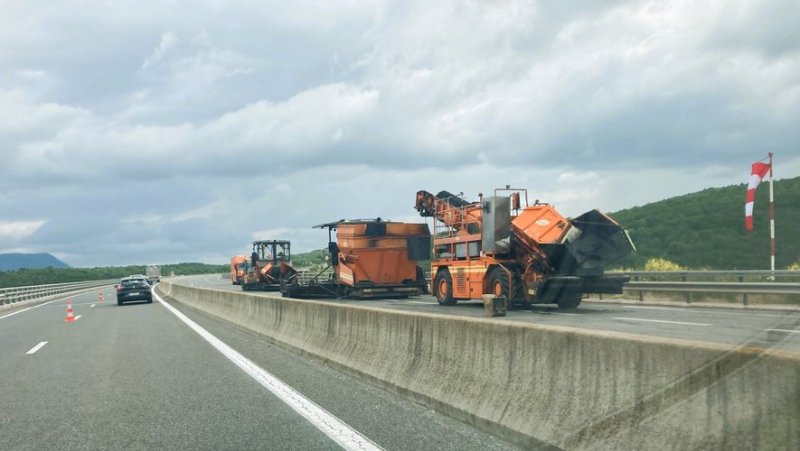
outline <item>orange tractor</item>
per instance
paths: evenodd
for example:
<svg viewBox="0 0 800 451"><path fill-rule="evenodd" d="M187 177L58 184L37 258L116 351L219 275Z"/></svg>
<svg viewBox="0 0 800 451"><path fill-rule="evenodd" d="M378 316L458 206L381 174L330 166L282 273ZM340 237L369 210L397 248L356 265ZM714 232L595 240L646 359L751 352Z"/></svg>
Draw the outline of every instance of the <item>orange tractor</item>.
<svg viewBox="0 0 800 451"><path fill-rule="evenodd" d="M238 255L231 258L230 265L230 271L232 283L234 285L241 285L244 279L244 277L247 271L247 257L243 255Z"/></svg>
<svg viewBox="0 0 800 451"><path fill-rule="evenodd" d="M249 262L245 262L248 269L243 278L241 285L244 291L276 291L280 289L282 279L291 277L297 274L291 263L290 242L279 240L261 240L253 242L253 250Z"/></svg>
<svg viewBox="0 0 800 451"><path fill-rule="evenodd" d="M417 265L417 261L430 259L430 233L427 225L377 220L345 220L319 225L313 228L327 228L329 236L329 266L310 281L301 284L297 275L285 278L281 290L285 296L298 298L343 297L368 298L389 297L401 298L428 292L423 269ZM331 235L335 229L337 237L336 242ZM328 279L320 280L322 274L328 274ZM332 275L328 270L332 267Z"/></svg>
<svg viewBox="0 0 800 451"><path fill-rule="evenodd" d="M636 250L626 231L613 220L596 209L572 219L565 218L550 205L536 201L528 206L527 190L506 188L495 190L494 196L471 202L445 191L434 195L426 191L417 192L415 207L422 217L434 217L434 247L432 263L432 289L440 305L454 305L458 300L481 299L484 293L505 297L509 305L555 304L566 309L578 307L584 293L620 294L629 277L622 275L604 275L604 267ZM523 194L525 205L520 201Z"/></svg>

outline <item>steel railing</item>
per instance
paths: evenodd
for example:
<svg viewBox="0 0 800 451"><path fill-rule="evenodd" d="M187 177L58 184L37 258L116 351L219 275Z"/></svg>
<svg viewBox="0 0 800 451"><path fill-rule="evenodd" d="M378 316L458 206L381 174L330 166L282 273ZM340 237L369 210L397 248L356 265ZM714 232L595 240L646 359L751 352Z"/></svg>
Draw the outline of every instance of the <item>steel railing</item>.
<svg viewBox="0 0 800 451"><path fill-rule="evenodd" d="M118 281L120 279L110 279L108 280L74 282L53 284L30 286L20 287L4 288L0 289L0 305L5 305L66 293L110 285Z"/></svg>
<svg viewBox="0 0 800 451"><path fill-rule="evenodd" d="M624 290L628 292L638 292L639 301L644 301L644 292L664 292L683 293L687 303L692 303L692 293L707 293L736 294L741 295L742 303L748 306L748 296L754 294L800 295L800 283L788 282L774 282L778 279L795 278L800 279L800 271L786 270L767 271L757 270L731 270L727 271L717 270L699 271L645 271L611 272L607 274L626 274L631 276L631 281L625 285ZM726 278L732 278L736 281L698 280L696 279L715 279ZM674 278L680 280L644 280L648 278ZM770 279L761 281L751 281L755 278Z"/></svg>

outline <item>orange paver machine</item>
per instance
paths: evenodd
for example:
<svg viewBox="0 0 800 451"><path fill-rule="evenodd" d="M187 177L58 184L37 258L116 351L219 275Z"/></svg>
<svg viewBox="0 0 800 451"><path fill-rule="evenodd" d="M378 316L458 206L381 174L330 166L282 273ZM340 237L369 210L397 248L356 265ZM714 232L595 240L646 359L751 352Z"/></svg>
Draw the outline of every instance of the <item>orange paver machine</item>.
<svg viewBox="0 0 800 451"><path fill-rule="evenodd" d="M241 284L243 291L279 291L281 284L281 280L295 276L298 272L292 267L291 259L290 242L283 240L261 240L253 242L253 249L249 262L246 262L247 270Z"/></svg>
<svg viewBox="0 0 800 451"><path fill-rule="evenodd" d="M432 266L432 288L440 305L454 305L458 300L481 299L483 294L503 296L510 301L508 305L557 304L561 309L578 307L584 293L620 294L629 277L622 275L604 275L604 267L636 250L628 234L619 224L598 210L592 210L573 219L566 219L549 204L536 202L528 206L527 190L507 188L495 190L494 196L485 198L479 193L479 202L469 202L446 191L434 195L426 191L417 191L415 207L422 217L434 217L434 244Z"/></svg>
<svg viewBox="0 0 800 451"><path fill-rule="evenodd" d="M430 233L427 224L406 223L386 221L378 219L344 220L318 225L313 228L327 228L329 235L329 259L331 271L323 271L327 279L314 278L301 284L298 277L285 279L281 289L285 296L301 298L342 297L367 298L389 297L400 298L426 293L427 289L424 273L417 261L430 259ZM336 241L333 240L332 232L336 230Z"/></svg>

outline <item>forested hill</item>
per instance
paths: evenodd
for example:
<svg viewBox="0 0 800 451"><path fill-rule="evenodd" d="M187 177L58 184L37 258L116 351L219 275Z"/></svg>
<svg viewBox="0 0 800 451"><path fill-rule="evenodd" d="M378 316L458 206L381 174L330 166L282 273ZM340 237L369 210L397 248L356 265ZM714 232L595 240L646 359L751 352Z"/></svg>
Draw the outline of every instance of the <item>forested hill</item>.
<svg viewBox="0 0 800 451"><path fill-rule="evenodd" d="M0 271L5 271L14 270L22 268L34 269L51 267L56 268L66 268L70 266L48 253L37 253L33 254L19 253L9 253L7 254L0 254Z"/></svg>
<svg viewBox="0 0 800 451"><path fill-rule="evenodd" d="M663 258L693 269L769 269L769 185L764 181L756 191L753 232L746 232L744 228L744 209L746 190L745 184L710 189L608 214L629 231L638 251L615 265L630 268L641 268L646 260L653 258ZM800 177L774 181L777 244L776 269L783 269L800 259Z"/></svg>

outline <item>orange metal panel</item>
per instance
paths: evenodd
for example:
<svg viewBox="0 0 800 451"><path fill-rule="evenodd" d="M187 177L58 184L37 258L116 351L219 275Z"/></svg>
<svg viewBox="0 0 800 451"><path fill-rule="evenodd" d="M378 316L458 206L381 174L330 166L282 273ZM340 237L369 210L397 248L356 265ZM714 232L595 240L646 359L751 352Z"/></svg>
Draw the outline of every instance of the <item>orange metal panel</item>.
<svg viewBox="0 0 800 451"><path fill-rule="evenodd" d="M512 222L527 235L539 243L549 243L558 242L564 232L564 228L567 224L566 219L555 210L552 206L546 205L534 205L536 206L526 207Z"/></svg>

